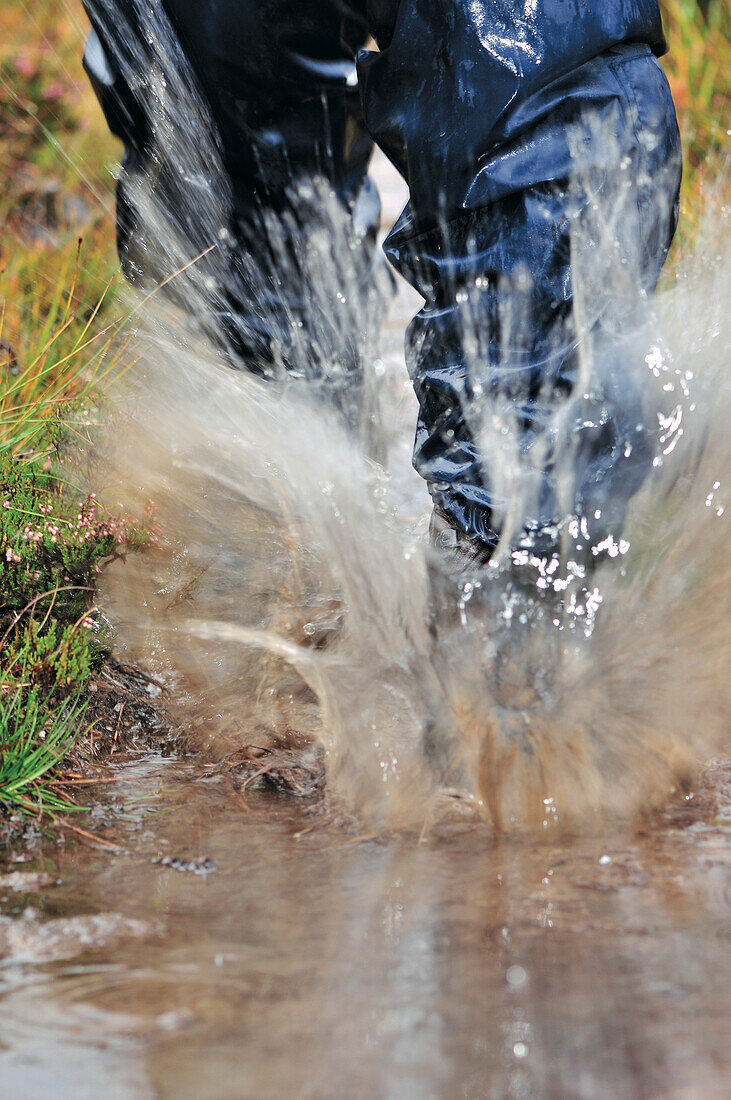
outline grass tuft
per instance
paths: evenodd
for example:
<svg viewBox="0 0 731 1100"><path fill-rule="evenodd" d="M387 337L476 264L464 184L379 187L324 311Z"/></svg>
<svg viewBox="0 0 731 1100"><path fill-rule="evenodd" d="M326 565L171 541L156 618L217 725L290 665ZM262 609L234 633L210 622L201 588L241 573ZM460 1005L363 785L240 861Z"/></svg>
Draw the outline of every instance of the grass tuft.
<svg viewBox="0 0 731 1100"><path fill-rule="evenodd" d="M83 724L86 702L77 695L62 702L55 702L43 696L36 687L28 692L18 685L6 694L0 691L0 803L6 807L39 817L45 814L53 816L82 808L57 789L57 772L73 745Z"/></svg>

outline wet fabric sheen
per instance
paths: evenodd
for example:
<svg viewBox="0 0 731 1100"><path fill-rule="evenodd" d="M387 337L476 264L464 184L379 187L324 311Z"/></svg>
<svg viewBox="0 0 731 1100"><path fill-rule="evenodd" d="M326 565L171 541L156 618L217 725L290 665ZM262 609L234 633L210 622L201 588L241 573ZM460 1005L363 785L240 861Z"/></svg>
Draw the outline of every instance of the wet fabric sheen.
<svg viewBox="0 0 731 1100"><path fill-rule="evenodd" d="M568 185L573 162L572 133L581 125L582 169L600 175L609 206L619 166L629 164L636 217L628 229L631 265L642 292L653 290L675 228L680 171L680 147L674 108L656 57L665 47L657 0L634 2L429 0L351 3L340 0L165 0L165 4L218 126L233 193L234 219L242 249L257 248L257 209L286 209L291 181L314 175L327 177L344 205L374 226L378 210L366 175L374 138L408 183L411 198L385 242L387 258L426 299L407 334L407 360L420 406L414 460L437 503L459 528L489 543L493 541L507 502L497 499L467 415L482 391L506 394L519 412L526 451L554 405L569 393L576 377ZM582 462L573 506L579 514L604 513L603 523L620 525L627 500L650 466L651 442L631 435L641 415L639 399L622 380L622 351L605 371L614 381L604 395L603 428L579 444ZM145 103L130 93L119 73L106 81L86 58L112 127L126 142L128 171L144 162ZM530 302L519 348L501 329L500 301L508 281L528 270L531 282ZM469 324L490 333L478 371L466 360L464 290L482 287L471 301ZM558 508L549 459L531 527L544 528L556 521ZM136 229L125 218L123 185L120 197L120 245L122 256ZM87 6L104 45L104 32L90 0ZM116 0L128 17L135 0ZM377 40L378 50L364 50L369 34ZM624 323L619 312L607 327L617 330ZM248 310L244 287L235 308Z"/></svg>

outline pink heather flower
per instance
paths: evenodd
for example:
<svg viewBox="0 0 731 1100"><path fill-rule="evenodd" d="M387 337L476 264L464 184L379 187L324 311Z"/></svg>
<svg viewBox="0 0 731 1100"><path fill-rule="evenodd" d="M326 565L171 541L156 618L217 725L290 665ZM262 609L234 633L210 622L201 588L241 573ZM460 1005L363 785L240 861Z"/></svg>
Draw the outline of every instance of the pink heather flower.
<svg viewBox="0 0 731 1100"><path fill-rule="evenodd" d="M59 81L55 80L50 82L43 90L43 95L46 100L53 101L58 100L64 93L65 89L63 84Z"/></svg>
<svg viewBox="0 0 731 1100"><path fill-rule="evenodd" d="M7 508L6 509L10 507L10 501L4 501L3 504L3 508Z"/></svg>
<svg viewBox="0 0 731 1100"><path fill-rule="evenodd" d="M16 71L22 76L29 78L36 74L36 65L26 56L21 55L21 56L17 58L15 63Z"/></svg>

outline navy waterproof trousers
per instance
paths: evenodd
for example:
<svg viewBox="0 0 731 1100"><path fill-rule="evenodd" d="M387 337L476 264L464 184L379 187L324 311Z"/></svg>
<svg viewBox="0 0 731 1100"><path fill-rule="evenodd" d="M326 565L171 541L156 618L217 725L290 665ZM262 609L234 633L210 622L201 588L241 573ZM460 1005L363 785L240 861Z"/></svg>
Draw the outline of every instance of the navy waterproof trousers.
<svg viewBox="0 0 731 1100"><path fill-rule="evenodd" d="M546 407L572 391L579 367L570 231L603 195L610 208L620 175L630 183L631 218L622 217L626 256L641 294L653 291L675 228L681 165L679 136L671 96L657 57L666 49L657 0L162 0L218 128L242 248L253 249L257 211L285 209L292 181L324 175L347 209L369 207L368 161L375 141L408 183L410 199L383 246L390 263L422 294L425 303L407 331L407 362L420 406L414 460L439 508L459 530L489 545L494 544L508 502L500 498L467 411L485 394L505 393L516 409L526 452L546 419ZM625 392L620 361L600 415L569 429L584 434L582 470L569 512L620 517L650 461L651 446L636 433L638 411L629 380ZM126 143L128 172L144 160L146 116L139 84L132 92L114 62L125 53L114 39L114 10L132 12L135 0L85 0L96 34L86 62L112 128ZM546 531L559 519L550 451L543 450L544 484L526 528ZM518 286L525 301L519 333L507 332L500 296ZM122 261L136 229L125 221L123 192L118 215ZM469 303L469 328L478 334L479 363L466 338L465 302ZM578 157L587 185L577 191L568 185ZM603 303L607 330L621 323ZM245 292L236 308L247 311Z"/></svg>

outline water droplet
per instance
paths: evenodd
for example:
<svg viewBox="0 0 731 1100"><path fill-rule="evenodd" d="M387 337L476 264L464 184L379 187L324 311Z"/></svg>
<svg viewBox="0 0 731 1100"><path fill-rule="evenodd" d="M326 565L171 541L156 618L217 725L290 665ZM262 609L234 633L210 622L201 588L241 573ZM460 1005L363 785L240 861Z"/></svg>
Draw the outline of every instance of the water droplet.
<svg viewBox="0 0 731 1100"><path fill-rule="evenodd" d="M519 965L511 965L507 970L506 975L506 979L509 986L513 989L519 989L524 987L528 982L528 975L525 969Z"/></svg>

